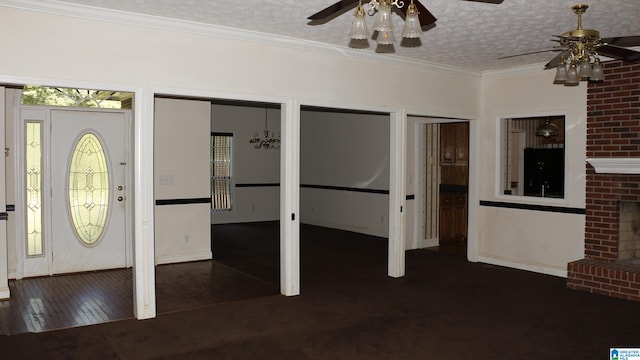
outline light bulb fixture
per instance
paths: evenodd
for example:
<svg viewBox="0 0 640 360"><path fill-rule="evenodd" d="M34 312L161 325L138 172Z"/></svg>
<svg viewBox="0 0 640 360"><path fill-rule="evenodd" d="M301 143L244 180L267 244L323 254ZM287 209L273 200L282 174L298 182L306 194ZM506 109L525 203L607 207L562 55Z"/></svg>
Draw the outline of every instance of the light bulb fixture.
<svg viewBox="0 0 640 360"><path fill-rule="evenodd" d="M369 36L365 18L365 13L371 16L375 15L372 28L374 31L374 39L378 46L377 52L389 53L395 51L393 46L396 40L392 18L392 10L394 6L400 10L406 5L405 25L402 32L403 39L416 39L422 36L422 30L419 19L419 13L413 0L407 5L401 0L372 0L367 3L369 10L365 12L362 1L360 0L354 14L354 19L350 35L351 40L349 46L355 48L365 48L369 46L366 40ZM414 47L422 45L420 41L404 41L399 44L406 47ZM386 50L379 50L383 48Z"/></svg>
<svg viewBox="0 0 640 360"><path fill-rule="evenodd" d="M536 128L535 135L547 138L554 136L558 136L559 132L557 127L549 122L549 119L546 119L544 124L541 125Z"/></svg>
<svg viewBox="0 0 640 360"><path fill-rule="evenodd" d="M252 137L249 142L256 150L261 148L266 149L279 149L281 144L280 133L276 136L274 132L268 130L268 111L267 113L268 108L265 105L265 128L263 131L263 136L261 137L259 136L259 132L255 132L253 138Z"/></svg>
<svg viewBox="0 0 640 360"><path fill-rule="evenodd" d="M562 51L561 59L557 66L554 84L559 84L567 86L577 86L580 81L585 81L600 82L604 80L604 76L597 50L605 44L600 37L598 31L589 29L582 29L582 16L589 7L585 4L573 5L572 9L578 16L578 26L576 30L566 32L557 38L559 45L557 48Z"/></svg>

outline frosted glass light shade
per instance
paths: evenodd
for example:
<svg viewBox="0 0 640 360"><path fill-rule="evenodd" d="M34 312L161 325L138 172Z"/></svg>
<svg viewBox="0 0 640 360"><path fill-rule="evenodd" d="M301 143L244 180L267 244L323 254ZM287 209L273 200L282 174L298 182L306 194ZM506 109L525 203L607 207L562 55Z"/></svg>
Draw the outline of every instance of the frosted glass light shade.
<svg viewBox="0 0 640 360"><path fill-rule="evenodd" d="M561 62L557 67L556 75L555 76L554 80L554 84L563 84L566 82L567 78L567 70L566 66L564 62Z"/></svg>
<svg viewBox="0 0 640 360"><path fill-rule="evenodd" d="M376 41L378 45L387 45L395 43L395 37L392 29L389 31L379 31L378 34Z"/></svg>
<svg viewBox="0 0 640 360"><path fill-rule="evenodd" d="M405 23L402 34L402 38L417 38L422 36L422 31L418 15L419 14L416 8L414 3L412 2L408 7L406 14L407 14L405 18Z"/></svg>
<svg viewBox="0 0 640 360"><path fill-rule="evenodd" d="M578 68L578 73L579 77L584 78L589 78L591 75L592 70L591 69L591 65L588 59L585 59L580 62L580 64Z"/></svg>
<svg viewBox="0 0 640 360"><path fill-rule="evenodd" d="M391 16L391 7L388 1L382 0L380 4L378 11L374 19L373 29L380 32L393 32L393 28L394 28Z"/></svg>
<svg viewBox="0 0 640 360"><path fill-rule="evenodd" d="M579 81L579 78L577 73L577 69L575 64L571 64L568 69L567 72L567 80L565 81L565 85L568 86L574 86L578 85Z"/></svg>
<svg viewBox="0 0 640 360"><path fill-rule="evenodd" d="M598 59L597 58L593 65L590 80L593 81L603 81L604 79L603 67Z"/></svg>
<svg viewBox="0 0 640 360"><path fill-rule="evenodd" d="M365 13L363 8L360 4L356 9L354 15L354 19L351 30L350 34L350 38L356 40L361 40L369 38L369 33L366 22L365 17Z"/></svg>

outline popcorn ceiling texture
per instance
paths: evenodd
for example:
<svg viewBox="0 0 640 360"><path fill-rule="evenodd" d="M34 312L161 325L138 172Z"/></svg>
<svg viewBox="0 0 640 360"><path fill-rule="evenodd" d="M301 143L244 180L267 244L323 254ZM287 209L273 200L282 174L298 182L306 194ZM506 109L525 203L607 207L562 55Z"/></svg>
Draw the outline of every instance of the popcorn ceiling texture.
<svg viewBox="0 0 640 360"><path fill-rule="evenodd" d="M552 36L577 28L577 17L570 8L577 3L587 3L590 7L583 17L583 27L600 31L601 37L640 35L640 0L506 0L499 5L459 0L422 0L422 2L438 20L436 26L425 32L422 39L423 46L416 48L403 48L397 45L395 55L477 71L502 69L533 64L545 63L554 56L556 52L547 52L504 59L500 57L553 48ZM336 2L338 0L245 0L239 1L199 0L63 0L65 2L105 8L242 29L346 47L352 19L352 10L323 25L309 26L306 17ZM399 42L403 22L401 18L394 15L397 38ZM371 48L360 51L372 52L376 44L370 40ZM371 16L367 26L373 26Z"/></svg>

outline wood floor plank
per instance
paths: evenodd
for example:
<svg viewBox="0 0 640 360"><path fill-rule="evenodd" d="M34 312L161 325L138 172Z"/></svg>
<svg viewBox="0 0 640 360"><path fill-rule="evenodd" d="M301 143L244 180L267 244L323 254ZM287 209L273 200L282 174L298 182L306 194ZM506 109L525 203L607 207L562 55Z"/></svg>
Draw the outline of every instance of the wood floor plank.
<svg viewBox="0 0 640 360"><path fill-rule="evenodd" d="M110 270L32 278L17 280L10 280L11 299L0 303L0 335L36 332L95 324L105 322L133 318L133 304L132 269L116 269ZM156 281L157 309L158 313L167 313L213 305L217 303L259 296L275 295L279 293L278 287L243 273L226 265L212 261L197 262L157 266Z"/></svg>

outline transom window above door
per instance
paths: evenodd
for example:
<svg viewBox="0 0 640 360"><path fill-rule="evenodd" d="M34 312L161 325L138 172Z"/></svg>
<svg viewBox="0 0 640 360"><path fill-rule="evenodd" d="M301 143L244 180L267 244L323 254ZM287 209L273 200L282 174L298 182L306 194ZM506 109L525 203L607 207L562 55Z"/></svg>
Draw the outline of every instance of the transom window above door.
<svg viewBox="0 0 640 360"><path fill-rule="evenodd" d="M25 85L22 91L21 104L28 105L37 105L96 108L125 109L132 109L133 101L133 93L107 90L99 90L72 88L51 87L32 85Z"/></svg>

